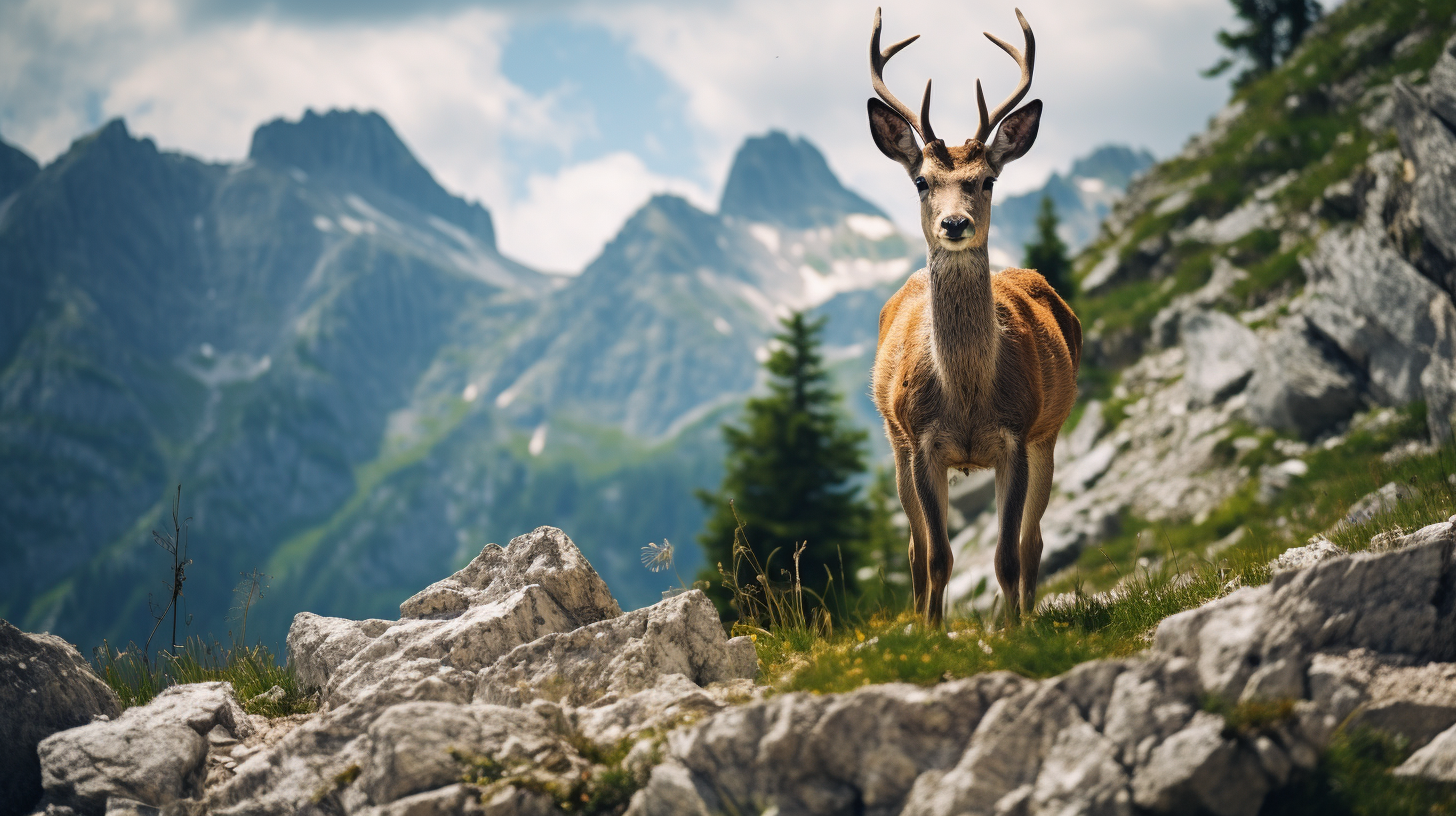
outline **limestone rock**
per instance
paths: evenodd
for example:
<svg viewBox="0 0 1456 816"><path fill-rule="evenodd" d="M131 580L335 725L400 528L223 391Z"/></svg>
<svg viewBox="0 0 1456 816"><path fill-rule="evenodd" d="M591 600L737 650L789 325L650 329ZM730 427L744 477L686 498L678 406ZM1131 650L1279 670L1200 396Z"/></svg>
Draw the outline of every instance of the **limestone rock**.
<svg viewBox="0 0 1456 816"><path fill-rule="evenodd" d="M1259 359L1260 346L1258 337L1240 321L1222 312L1200 311L1182 318L1180 330L1187 360L1184 383L1195 406L1211 405L1224 400L1241 390L1248 382Z"/></svg>
<svg viewBox="0 0 1456 816"><path fill-rule="evenodd" d="M1390 482L1358 500L1348 509L1338 526L1362 524L1380 515L1392 512L1401 501L1407 500L1416 495L1416 491L1404 483Z"/></svg>
<svg viewBox="0 0 1456 816"><path fill-rule="evenodd" d="M234 698L231 683L212 682L168 687L147 705L130 708L114 721L99 721L51 735L39 745L45 801L88 815L106 812L109 798L130 799L155 808L181 800L198 798L202 793L209 734L219 725L235 737L247 736L253 726Z"/></svg>
<svg viewBox="0 0 1456 816"><path fill-rule="evenodd" d="M1304 546L1288 549L1270 562L1270 568L1275 574L1302 569L1327 560L1349 554L1345 550L1322 537L1316 537Z"/></svg>
<svg viewBox="0 0 1456 816"><path fill-rule="evenodd" d="M300 685L306 688L324 688L339 665L350 659L391 626L392 622L374 619L362 621L325 617L307 612L299 612L294 618L287 636L287 653Z"/></svg>
<svg viewBox="0 0 1456 816"><path fill-rule="evenodd" d="M726 638L716 609L700 590L692 590L643 609L574 630L546 635L518 647L504 655L480 675L477 700L518 704L540 696L580 704L607 694L627 694L653 686L662 675L681 674L700 685L737 678L751 678L757 674L757 656L748 638Z"/></svg>
<svg viewBox="0 0 1456 816"><path fill-rule="evenodd" d="M56 732L87 724L97 715L116 717L121 710L115 693L93 671L74 646L50 634L29 634L0 619L0 765L6 772L0 775L0 816L28 813L41 794L41 770L36 748L42 740Z"/></svg>
<svg viewBox="0 0 1456 816"><path fill-rule="evenodd" d="M1248 382L1246 412L1252 422L1258 425L1294 431L1307 438L1312 438L1351 416L1358 406L1361 387L1360 377L1343 358L1342 353L1317 335L1301 316L1290 319L1265 340L1257 369Z"/></svg>
<svg viewBox="0 0 1456 816"><path fill-rule="evenodd" d="M499 600L468 607L457 616L444 619L417 619L400 621L372 639L350 659L336 667L324 692L325 702L332 706L369 694L377 694L382 685L412 685L425 676L447 672L473 672L488 667L508 651L548 634L575 630L574 620L541 585L530 584ZM311 626L316 622L305 618L304 625Z"/></svg>
<svg viewBox="0 0 1456 816"><path fill-rule="evenodd" d="M1452 726L1441 733L1423 747L1415 752L1403 763L1391 772L1397 775L1410 776L1419 776L1443 782L1456 783L1456 726Z"/></svg>
<svg viewBox="0 0 1456 816"><path fill-rule="evenodd" d="M1224 719L1200 710L1190 724L1152 750L1148 762L1138 770L1133 779L1133 800L1141 807L1161 813L1184 813L1207 812L1221 816L1255 816L1271 785L1252 752L1242 750L1238 741L1224 735Z"/></svg>
<svg viewBox="0 0 1456 816"><path fill-rule="evenodd" d="M868 814L897 814L916 779L928 770L952 767L987 709L998 699L1032 686L1032 682L1008 673L995 673L923 688L901 684L874 685L848 694L819 697L805 694L789 694L725 710L702 723L669 735L669 759L654 769L646 787L633 798L629 815L758 812L772 802L784 813L840 813L858 805Z"/></svg>
<svg viewBox="0 0 1456 816"><path fill-rule="evenodd" d="M1306 569L1277 574L1267 586L1241 589L1221 599L1164 619L1155 633L1155 648L1162 653L1188 658L1196 665L1203 688L1231 700L1242 696L1304 698L1304 673L1311 652L1345 648L1365 648L1430 660L1449 660L1456 652L1456 613L1440 601L1455 589L1456 571L1452 569L1453 525L1441 522L1411 534L1402 548L1382 553L1360 553L1319 563Z"/></svg>
<svg viewBox="0 0 1456 816"><path fill-rule="evenodd" d="M602 579L568 536L559 529L543 526L527 534L515 537L505 549L490 543L464 568L450 577L435 583L405 601L400 608L401 618L446 618L459 616L468 608L502 600L528 585L538 584L569 618L574 628L618 616L621 610Z"/></svg>

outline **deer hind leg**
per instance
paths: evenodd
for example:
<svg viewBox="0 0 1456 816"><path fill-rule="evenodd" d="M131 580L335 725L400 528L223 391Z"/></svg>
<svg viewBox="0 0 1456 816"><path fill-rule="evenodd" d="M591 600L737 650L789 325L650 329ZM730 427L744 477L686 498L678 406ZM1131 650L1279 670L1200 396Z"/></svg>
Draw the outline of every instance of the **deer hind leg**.
<svg viewBox="0 0 1456 816"><path fill-rule="evenodd" d="M1020 598L1022 611L1030 612L1034 611L1040 563L1043 546L1040 523L1050 498L1054 468L1053 459L1054 438L1031 445L1027 449L1028 484L1020 531L1019 561L1020 565Z"/></svg>
<svg viewBox="0 0 1456 816"><path fill-rule="evenodd" d="M908 548L908 563L916 612L920 615L928 592L928 544L920 500L914 485L913 458L910 449L895 449L895 471L898 496L909 523L910 533Z"/></svg>
<svg viewBox="0 0 1456 816"><path fill-rule="evenodd" d="M1029 466L1027 449L1017 440L1008 439L1006 449L995 471L998 537L995 555L995 570L1002 593L1008 621L1013 624L1018 623L1021 606L1022 566L1020 536L1028 489Z"/></svg>
<svg viewBox="0 0 1456 816"><path fill-rule="evenodd" d="M919 499L927 558L925 562L928 590L923 606L917 606L927 625L939 627L943 621L944 597L953 561L946 525L948 498L948 485L947 468L944 462L923 447L912 455L915 492Z"/></svg>

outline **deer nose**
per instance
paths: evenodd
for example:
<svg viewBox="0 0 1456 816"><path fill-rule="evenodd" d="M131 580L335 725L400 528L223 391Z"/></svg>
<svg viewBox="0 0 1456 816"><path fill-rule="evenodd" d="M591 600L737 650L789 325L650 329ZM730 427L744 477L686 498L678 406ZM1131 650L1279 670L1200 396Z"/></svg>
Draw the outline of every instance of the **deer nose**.
<svg viewBox="0 0 1456 816"><path fill-rule="evenodd" d="M962 237L964 233L971 225L970 219L962 216L953 216L945 218L941 222L941 227L945 232L947 237L951 239L958 239Z"/></svg>

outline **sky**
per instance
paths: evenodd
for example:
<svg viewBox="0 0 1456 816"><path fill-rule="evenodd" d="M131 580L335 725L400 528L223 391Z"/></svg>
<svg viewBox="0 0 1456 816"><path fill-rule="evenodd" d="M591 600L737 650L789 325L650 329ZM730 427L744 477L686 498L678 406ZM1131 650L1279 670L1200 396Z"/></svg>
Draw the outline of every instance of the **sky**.
<svg viewBox="0 0 1456 816"><path fill-rule="evenodd" d="M714 211L734 153L746 137L777 129L812 141L844 182L879 205L908 233L918 225L916 195L900 167L877 152L867 132L868 42L875 5L857 0L643 0L635 2L421 0L407 5L376 0L280 2L203 0L0 0L0 137L47 163L109 119L123 116L133 134L211 161L244 159L253 129L269 120L340 107L380 111L444 187L491 209L503 253L548 272L578 273L650 195L669 191ZM1097 146L1117 142L1171 157L1228 99L1227 81L1199 77L1221 55L1213 34L1234 25L1229 0L1019 0L1037 40L1036 74L1030 95L1046 105L1033 151L1003 172L999 195L1033 189ZM918 33L923 37L889 63L885 79L900 99L917 100L927 77L935 79L931 116L937 134L953 142L972 136L976 123L974 80L982 78L990 107L1012 91L1019 76L1014 62L980 34L984 29L1020 46L1013 1L884 1L884 43Z"/></svg>

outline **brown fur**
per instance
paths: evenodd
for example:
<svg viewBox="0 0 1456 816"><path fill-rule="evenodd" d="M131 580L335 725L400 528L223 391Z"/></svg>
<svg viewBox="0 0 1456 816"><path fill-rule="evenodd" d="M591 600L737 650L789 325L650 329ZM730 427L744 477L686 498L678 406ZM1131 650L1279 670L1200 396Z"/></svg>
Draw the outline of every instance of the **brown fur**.
<svg viewBox="0 0 1456 816"><path fill-rule="evenodd" d="M916 606L929 623L939 623L952 560L946 528L947 470L995 468L1001 530L996 559L998 580L1010 615L1033 608L1041 550L1040 519L1050 494L1052 447L1074 403L1082 343L1081 326L1070 308L1037 271L1016 269L990 274L985 244L991 197L989 191L970 195L992 171L979 142L947 150L938 140L926 148L918 173L933 183L923 199L922 220L928 243L928 266L913 275L882 309L871 387L895 456L900 497L911 524L910 558ZM947 212L969 217L978 227L959 250L936 226Z"/></svg>

